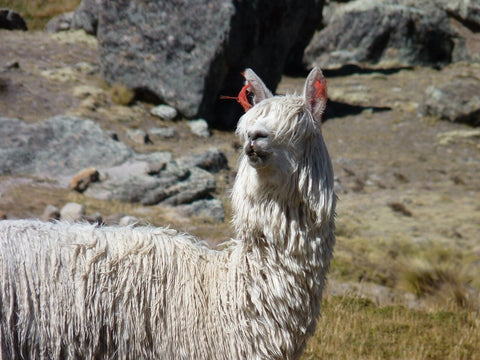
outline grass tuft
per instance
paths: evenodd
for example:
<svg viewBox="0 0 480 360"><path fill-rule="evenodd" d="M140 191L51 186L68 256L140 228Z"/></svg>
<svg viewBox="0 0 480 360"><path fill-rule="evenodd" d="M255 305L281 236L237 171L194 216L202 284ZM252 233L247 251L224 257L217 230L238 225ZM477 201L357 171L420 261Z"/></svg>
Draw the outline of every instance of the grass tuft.
<svg viewBox="0 0 480 360"><path fill-rule="evenodd" d="M480 322L477 314L464 311L447 311L443 310L428 312L410 309L403 306L377 306L371 301L356 298L325 296L322 306L322 317L317 326L317 330L313 338L309 342L302 360L333 359L478 359L480 355L477 348L480 343Z"/></svg>
<svg viewBox="0 0 480 360"><path fill-rule="evenodd" d="M132 90L122 83L116 82L110 87L108 92L113 102L118 105L130 105L134 99L135 97L135 91Z"/></svg>

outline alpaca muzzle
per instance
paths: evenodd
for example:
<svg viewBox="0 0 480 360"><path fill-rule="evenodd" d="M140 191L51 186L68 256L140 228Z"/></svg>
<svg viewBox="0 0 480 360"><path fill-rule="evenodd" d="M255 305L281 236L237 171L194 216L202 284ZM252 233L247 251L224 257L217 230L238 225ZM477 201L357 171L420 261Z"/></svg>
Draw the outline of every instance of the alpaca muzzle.
<svg viewBox="0 0 480 360"><path fill-rule="evenodd" d="M248 158L248 160L251 166L255 167L264 166L269 154L268 148L268 144L266 140L262 138L259 139L249 139L244 148L244 151Z"/></svg>

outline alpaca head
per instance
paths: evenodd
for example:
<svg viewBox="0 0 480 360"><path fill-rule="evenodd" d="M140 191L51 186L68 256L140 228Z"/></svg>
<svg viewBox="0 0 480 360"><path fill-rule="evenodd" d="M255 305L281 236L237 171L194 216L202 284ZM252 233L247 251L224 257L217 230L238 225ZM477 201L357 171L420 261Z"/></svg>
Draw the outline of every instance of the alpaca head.
<svg viewBox="0 0 480 360"><path fill-rule="evenodd" d="M236 133L242 143L242 152L240 158L239 169L232 196L236 224L254 221L250 209L254 209L256 204L265 207L265 203L278 204L282 207L296 206L315 213L314 218L319 218L327 205L334 208L334 200L325 203L325 197L333 199L333 173L329 157L321 133L321 118L327 102L326 81L322 73L318 68L314 68L307 77L302 95L273 96L261 80L252 70L248 69L244 72L246 83L238 98L246 111L239 121ZM251 103L247 103L247 92Z"/></svg>
<svg viewBox="0 0 480 360"><path fill-rule="evenodd" d="M251 69L247 69L244 73L247 85L243 88L239 96L239 100L247 111L240 120L236 132L243 144L242 158L254 172L264 180L271 183L280 181L285 182L284 176L292 176L304 157L312 141L320 136L321 117L326 104L326 82L322 73L318 68L314 68L306 80L303 96L287 96L283 97L273 96L261 80ZM251 96L251 106L245 105L247 98L247 90Z"/></svg>

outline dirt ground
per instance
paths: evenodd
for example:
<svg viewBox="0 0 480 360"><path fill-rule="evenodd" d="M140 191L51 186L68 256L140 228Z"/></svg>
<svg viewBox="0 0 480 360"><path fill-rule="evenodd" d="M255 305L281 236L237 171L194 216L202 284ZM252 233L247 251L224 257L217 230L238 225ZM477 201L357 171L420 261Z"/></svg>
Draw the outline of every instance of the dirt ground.
<svg viewBox="0 0 480 360"><path fill-rule="evenodd" d="M467 249L480 260L480 135L472 136L470 127L418 115L418 108L428 86L443 83L458 77L480 77L480 65L461 63L438 70L427 68L401 68L385 71L380 69L344 75L333 71L325 71L334 113L323 124L324 135L334 165L338 195L338 238L337 251L347 251L352 238L391 241L434 242ZM201 152L214 145L224 151L229 159L230 170L217 174L218 195L224 202L229 216L228 191L234 180L238 146L233 133L213 130L213 135L208 141L191 135L186 122L181 120L167 122L156 119L148 113L153 104L135 102L130 106L117 105L110 99L111 89L102 82L99 69L99 60L95 39L80 32L52 35L41 32L18 32L0 31L0 116L20 118L28 122L36 122L57 114L74 114L97 120L105 129L115 131L121 139L140 152L171 150L175 156L193 152ZM157 225L168 223L176 227L216 241L232 236L228 220L222 225L203 220L188 219L161 208L109 202L103 203L58 187L55 183L33 177L16 177L2 176L0 180L0 209L8 218L39 217L48 203L60 206L69 200L86 203L87 212L99 211L105 216L118 212L131 213ZM141 128L147 130L155 125L176 127L178 136L155 144L141 145L131 143L125 135L126 128ZM277 90L280 94L294 91L301 92L304 78L285 77Z"/></svg>

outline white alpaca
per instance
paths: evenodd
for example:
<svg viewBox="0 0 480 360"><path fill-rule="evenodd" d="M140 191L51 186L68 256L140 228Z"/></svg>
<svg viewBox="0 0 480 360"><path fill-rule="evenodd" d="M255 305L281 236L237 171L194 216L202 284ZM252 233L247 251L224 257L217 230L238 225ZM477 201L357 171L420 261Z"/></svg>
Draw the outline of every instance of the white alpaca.
<svg viewBox="0 0 480 360"><path fill-rule="evenodd" d="M247 83L239 98L248 109L246 92L252 93L254 105L239 121L237 133L244 144L232 197L237 238L223 251L210 250L191 237L168 229L146 227L134 228L98 227L84 224L44 223L37 221L0 221L0 359L298 359L315 327L320 311L320 303L334 244L334 212L336 199L333 190L333 174L330 160L321 133L321 117L326 101L326 84L321 71L315 68L307 78L303 96L274 97L252 70L245 71Z"/></svg>

